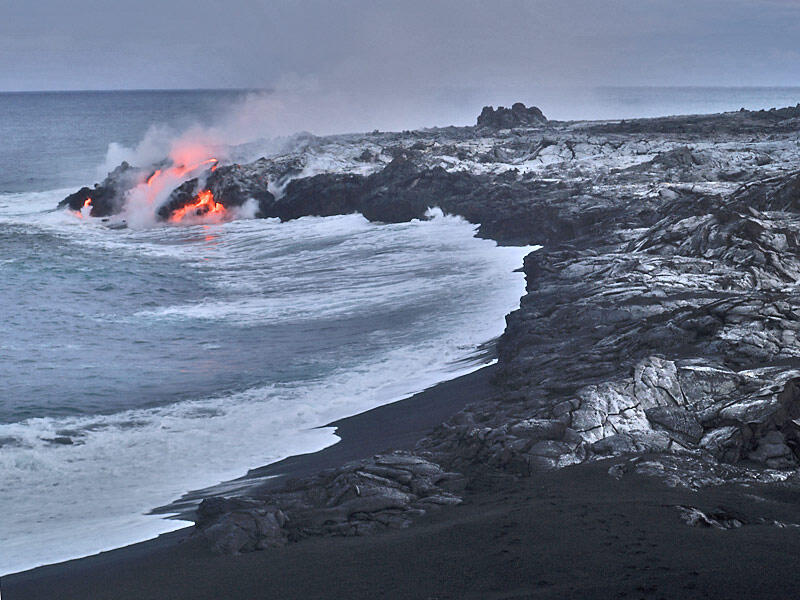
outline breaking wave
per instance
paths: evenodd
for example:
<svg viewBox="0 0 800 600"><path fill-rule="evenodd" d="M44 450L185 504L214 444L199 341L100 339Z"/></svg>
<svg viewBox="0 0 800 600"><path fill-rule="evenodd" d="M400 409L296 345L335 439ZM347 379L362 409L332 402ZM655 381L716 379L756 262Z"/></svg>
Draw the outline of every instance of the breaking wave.
<svg viewBox="0 0 800 600"><path fill-rule="evenodd" d="M210 225L111 230L93 218L81 220L51 208L63 191L0 195L0 295L0 317L6 325L0 345L0 375L7 394L0 408L0 510L4 515L0 536L0 574L129 544L184 525L145 513L189 491L242 475L250 468L296 454L317 450L337 441L332 431L318 426L400 398L476 367L462 361L504 330L504 315L517 306L525 284L518 270L527 248L506 248L474 237L475 227L459 218L437 215L429 221L376 225L357 215L278 222L271 220L240 220Z"/></svg>

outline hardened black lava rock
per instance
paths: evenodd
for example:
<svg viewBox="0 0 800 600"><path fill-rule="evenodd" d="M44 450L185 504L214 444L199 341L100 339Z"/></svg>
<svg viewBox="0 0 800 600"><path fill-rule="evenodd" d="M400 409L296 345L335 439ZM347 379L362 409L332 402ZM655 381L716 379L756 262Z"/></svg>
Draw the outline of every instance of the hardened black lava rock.
<svg viewBox="0 0 800 600"><path fill-rule="evenodd" d="M88 199L91 203L90 217L106 217L117 213L121 210L124 203L124 196L126 192L137 184L144 175L144 170L130 166L127 162L123 162L111 172L107 176L101 184L95 184L94 188L84 187L68 196L58 204L58 208L68 208L75 211L81 211Z"/></svg>
<svg viewBox="0 0 800 600"><path fill-rule="evenodd" d="M518 127L534 127L546 124L548 120L539 108L535 106L528 108L521 102L513 103L512 108L506 108L501 106L496 109L490 106L485 106L477 119L477 126L498 129L508 129Z"/></svg>

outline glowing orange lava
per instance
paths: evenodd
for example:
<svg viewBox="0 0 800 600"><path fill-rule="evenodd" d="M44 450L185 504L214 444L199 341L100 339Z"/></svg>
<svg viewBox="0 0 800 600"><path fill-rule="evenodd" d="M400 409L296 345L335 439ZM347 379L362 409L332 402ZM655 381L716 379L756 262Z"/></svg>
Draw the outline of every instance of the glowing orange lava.
<svg viewBox="0 0 800 600"><path fill-rule="evenodd" d="M182 177L189 173L193 172L202 166L213 163L215 166L218 161L216 158L210 158L210 159L196 163L191 164L187 165L183 164L178 166L175 166L170 169L172 175L178 177Z"/></svg>
<svg viewBox="0 0 800 600"><path fill-rule="evenodd" d="M213 157L211 148L200 144L183 144L171 150L167 165L162 165L143 177L138 185L126 192L125 203L125 213L126 221L134 226L146 226L151 223L155 212L170 200L170 194L188 180L196 177L202 186L210 171L218 167L219 159ZM181 209L169 219L174 222L184 219L196 222L210 215L209 220L216 223L224 219L224 206L201 194L194 198L195 204Z"/></svg>
<svg viewBox="0 0 800 600"><path fill-rule="evenodd" d="M197 195L194 203L185 206L173 212L169 220L174 223L180 222L187 216L198 216L205 217L211 215L217 215L221 217L225 215L226 209L221 203L217 203L214 199L213 193L209 190L204 190Z"/></svg>
<svg viewBox="0 0 800 600"><path fill-rule="evenodd" d="M162 172L162 170L161 169L157 169L146 181L147 186L151 186L154 180L158 178Z"/></svg>
<svg viewBox="0 0 800 600"><path fill-rule="evenodd" d="M203 161L186 164L175 165L166 170L158 169L153 172L146 180L146 184L149 188L163 176L173 178L182 178L198 169L204 165L213 164L211 171L216 170L219 160L215 158L211 158Z"/></svg>
<svg viewBox="0 0 800 600"><path fill-rule="evenodd" d="M80 218L84 218L84 212L87 216L90 213L92 205L92 201L91 197L87 197L81 209L77 211L74 211L76 217Z"/></svg>

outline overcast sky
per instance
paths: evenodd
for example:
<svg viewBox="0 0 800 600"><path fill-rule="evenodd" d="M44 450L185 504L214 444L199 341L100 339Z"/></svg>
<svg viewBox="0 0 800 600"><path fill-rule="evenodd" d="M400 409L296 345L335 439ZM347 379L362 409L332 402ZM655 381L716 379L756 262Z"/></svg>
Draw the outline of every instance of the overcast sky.
<svg viewBox="0 0 800 600"><path fill-rule="evenodd" d="M477 106L531 99L561 117L584 114L577 110L571 112L567 103L584 108L592 101L570 87L650 85L703 86L800 86L800 0L399 0L395 1L249 0L0 0L0 91L171 88L257 88L283 91L280 108L272 111L287 128L305 124L313 131L375 125L397 127L473 120ZM548 95L545 88L560 88Z"/></svg>
<svg viewBox="0 0 800 600"><path fill-rule="evenodd" d="M800 85L800 0L496 0L491 2L423 0L369 1L167 0L110 1L106 0L4 0L0 28L0 90L236 87L270 87L284 82L381 90L483 86L576 85Z"/></svg>

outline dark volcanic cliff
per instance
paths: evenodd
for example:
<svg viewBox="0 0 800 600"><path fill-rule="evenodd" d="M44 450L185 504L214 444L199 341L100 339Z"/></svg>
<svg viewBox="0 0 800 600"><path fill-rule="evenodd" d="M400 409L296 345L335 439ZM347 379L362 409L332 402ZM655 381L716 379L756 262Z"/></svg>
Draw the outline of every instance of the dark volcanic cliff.
<svg viewBox="0 0 800 600"><path fill-rule="evenodd" d="M490 472L519 476L614 455L634 455L628 467L614 471L620 477L630 470L659 475L678 485L696 487L734 480L784 481L800 465L800 178L797 168L799 122L793 109L609 123L548 125L546 130L527 129L532 121L506 122L494 112L482 115L484 131L494 118L511 132L491 134L472 128L333 139L337 153L348 152L357 168L292 179L281 194L258 196L260 216L286 218L359 212L372 221L394 222L422 218L434 206L480 225L479 234L506 244L540 244L545 247L525 258L527 290L498 344L499 365L495 395L460 412L420 442L417 454L386 454L291 484L285 489L233 501L209 500L201 506L198 529L217 550L231 552L260 548L308 535L357 535L385 527L401 526L421 511L456 502L471 475ZM222 202L234 187L241 199L248 195L221 166L216 184ZM245 166L255 182L259 173L280 177L282 162L267 162ZM635 462L643 452L656 456L649 461Z"/></svg>
<svg viewBox="0 0 800 600"><path fill-rule="evenodd" d="M120 212L124 204L124 194L133 187L144 174L142 170L130 166L127 162L124 162L106 176L102 183L96 184L94 188L84 187L67 197L58 204L58 208L68 208L74 211L79 211L85 206L87 201L91 207L90 216L95 217L106 217Z"/></svg>

